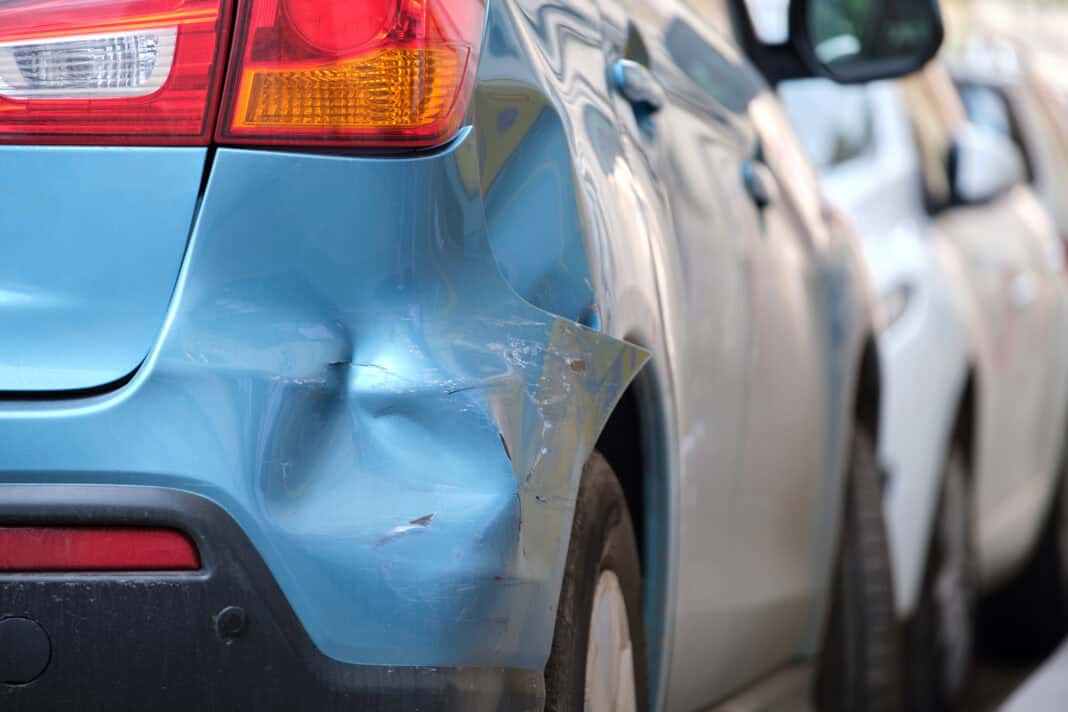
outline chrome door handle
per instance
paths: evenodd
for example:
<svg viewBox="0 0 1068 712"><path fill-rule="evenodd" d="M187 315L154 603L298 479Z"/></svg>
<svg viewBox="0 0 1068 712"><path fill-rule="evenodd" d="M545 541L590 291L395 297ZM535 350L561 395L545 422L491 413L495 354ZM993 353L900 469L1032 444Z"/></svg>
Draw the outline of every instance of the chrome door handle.
<svg viewBox="0 0 1068 712"><path fill-rule="evenodd" d="M610 78L613 88L622 96L637 110L654 113L663 108L665 102L665 98L663 90L656 78L648 68L641 64L632 60L621 59L614 62L610 68Z"/></svg>

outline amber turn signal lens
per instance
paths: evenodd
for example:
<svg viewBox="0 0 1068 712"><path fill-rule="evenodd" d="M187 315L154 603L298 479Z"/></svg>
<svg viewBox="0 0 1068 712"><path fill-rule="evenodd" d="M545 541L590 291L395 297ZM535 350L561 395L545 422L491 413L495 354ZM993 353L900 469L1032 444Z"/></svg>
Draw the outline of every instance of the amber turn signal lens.
<svg viewBox="0 0 1068 712"><path fill-rule="evenodd" d="M365 58L301 69L279 70L269 68L248 70L242 78L242 89L233 125L236 129L265 127L300 131L306 128L366 131L412 129L444 134L449 130L449 111L463 80L468 52L466 48L441 47L437 48L385 49Z"/></svg>
<svg viewBox="0 0 1068 712"><path fill-rule="evenodd" d="M233 58L223 102L223 117L216 137L220 144L381 147L428 147L444 143L462 127L473 87L484 12L483 0L243 0L239 8Z"/></svg>

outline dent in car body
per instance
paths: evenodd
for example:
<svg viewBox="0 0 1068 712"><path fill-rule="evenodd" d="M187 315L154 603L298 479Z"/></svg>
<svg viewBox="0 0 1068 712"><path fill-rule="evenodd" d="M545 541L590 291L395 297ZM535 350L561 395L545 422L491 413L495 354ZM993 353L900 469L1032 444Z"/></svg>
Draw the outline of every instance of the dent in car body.
<svg viewBox="0 0 1068 712"><path fill-rule="evenodd" d="M541 667L547 656L573 507L580 470L617 399L648 356L643 350L535 308L516 294L501 277L486 233L472 134L437 155L402 161L220 149L217 153L167 325L158 347L131 383L116 393L89 401L8 404L0 414L3 482L129 483L176 488L204 495L226 507L254 542L317 646L336 659L361 664Z"/></svg>

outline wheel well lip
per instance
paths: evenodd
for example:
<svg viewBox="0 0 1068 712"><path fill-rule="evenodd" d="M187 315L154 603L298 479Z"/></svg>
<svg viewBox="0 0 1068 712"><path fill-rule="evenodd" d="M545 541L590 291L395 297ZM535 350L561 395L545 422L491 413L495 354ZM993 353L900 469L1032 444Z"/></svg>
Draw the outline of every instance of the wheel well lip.
<svg viewBox="0 0 1068 712"><path fill-rule="evenodd" d="M616 411L632 398L637 410L641 460L640 473L645 485L642 492L643 514L640 520L635 519L636 533L642 540L642 560L643 604L648 648L659 650L659 661L650 660L649 683L655 709L663 708L667 699L667 686L672 665L678 560L679 533L678 528L679 493L680 481L678 470L675 424L672 408L675 388L671 371L655 356L654 339L648 339L640 329L632 329L617 337L645 349L654 355L638 373L616 403L598 440L598 444L611 425ZM649 505L649 483L651 477L660 483L659 511ZM653 571L646 564L652 559L660 565ZM646 555L646 547L657 552L655 556ZM653 543L648 539L659 534L659 542Z"/></svg>

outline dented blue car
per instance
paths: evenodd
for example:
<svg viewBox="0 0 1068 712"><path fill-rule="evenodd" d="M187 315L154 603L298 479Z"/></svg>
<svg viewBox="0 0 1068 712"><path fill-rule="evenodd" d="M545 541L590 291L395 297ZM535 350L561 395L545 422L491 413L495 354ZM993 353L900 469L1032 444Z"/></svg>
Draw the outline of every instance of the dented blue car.
<svg viewBox="0 0 1068 712"><path fill-rule="evenodd" d="M855 236L823 205L813 176L768 83L813 73L853 83L919 68L942 40L934 0L794 0L786 34L764 40L740 0L77 0L0 1L0 615L0 707L6 710L685 710L782 689L832 711L894 709L898 666L875 446L879 387L873 325Z"/></svg>

